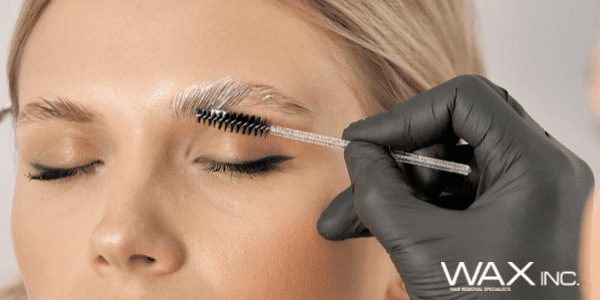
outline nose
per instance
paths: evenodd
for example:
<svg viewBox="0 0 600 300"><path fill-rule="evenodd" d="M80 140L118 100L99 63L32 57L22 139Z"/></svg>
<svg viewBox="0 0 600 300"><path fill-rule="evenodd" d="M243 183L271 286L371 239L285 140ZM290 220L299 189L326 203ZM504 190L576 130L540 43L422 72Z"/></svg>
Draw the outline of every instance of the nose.
<svg viewBox="0 0 600 300"><path fill-rule="evenodd" d="M103 217L94 230L90 239L90 252L89 262L93 270L100 275L107 275L120 272L131 274L136 273L143 274L150 277L170 274L180 269L184 260L184 248L181 242L158 213L159 210L142 201L133 201L130 199L109 205Z"/></svg>

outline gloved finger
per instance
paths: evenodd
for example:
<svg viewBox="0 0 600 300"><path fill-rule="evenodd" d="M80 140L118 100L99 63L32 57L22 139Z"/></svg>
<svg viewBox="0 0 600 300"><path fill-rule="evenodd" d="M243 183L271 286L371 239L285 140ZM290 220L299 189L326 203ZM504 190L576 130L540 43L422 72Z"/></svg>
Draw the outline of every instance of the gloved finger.
<svg viewBox="0 0 600 300"><path fill-rule="evenodd" d="M416 192L421 195L421 199L431 202L433 200L437 199L441 192L451 193L457 195L464 195L474 198L476 194L479 177L479 171L473 151L472 147L468 145L458 145L454 144L448 145L440 144L436 144L411 152L415 154L466 164L471 167L471 173L465 176L410 164L402 164L400 169L407 181Z"/></svg>
<svg viewBox="0 0 600 300"><path fill-rule="evenodd" d="M448 209L466 209L475 198L476 184L471 177L478 178L475 165L468 177L427 168L404 164L397 167L417 193L421 194L418 198ZM337 241L352 238L373 236L368 229L360 220L354 208L354 196L350 187L334 198L317 222L317 230L325 239ZM415 151L414 153L422 155L444 159L456 152L462 154L464 158L459 158L460 162L468 163L472 156L472 151L462 150L469 145L462 145L450 146L437 144L426 148ZM442 190L451 193L456 197L447 196L438 198Z"/></svg>
<svg viewBox="0 0 600 300"><path fill-rule="evenodd" d="M475 150L475 156L488 186L518 160L523 158L525 153L531 152L527 145L539 142L542 137L507 103L505 97L501 96L477 76L465 75L453 79L443 84L396 105L393 109L352 124L344 131L344 139L365 141L405 151L411 151L438 143L447 143L460 137L467 141Z"/></svg>
<svg viewBox="0 0 600 300"><path fill-rule="evenodd" d="M551 135L546 131L534 120L531 117L517 101L504 89L494 84L485 77L476 75L483 81L487 83L491 87L499 94L505 98L507 102L527 123L531 127L535 129L542 135L546 137L556 146L566 151L571 152L567 149Z"/></svg>
<svg viewBox="0 0 600 300"><path fill-rule="evenodd" d="M451 173L441 171L429 168L408 164L402 164L400 170L407 180L410 185L422 196L423 200L426 200L434 198L440 195L440 193L446 189L447 182L447 178L451 177ZM435 144L412 152L415 154L446 160L448 157L450 145L439 144Z"/></svg>
<svg viewBox="0 0 600 300"><path fill-rule="evenodd" d="M349 187L338 195L330 204L326 210L322 213L320 218L317 223L317 229L320 235L326 239L336 241L359 237L371 237L372 235L360 220L354 208L354 196L350 187Z"/></svg>
<svg viewBox="0 0 600 300"><path fill-rule="evenodd" d="M398 166L400 171L409 182L416 192L422 194L418 198L429 202L443 208L460 210L465 209L475 200L477 169L475 165L471 167L473 171L468 176L464 176L406 164ZM321 215L317 223L317 229L321 236L328 240L337 241L352 238L373 236L368 229L360 220L354 207L354 196L350 186L334 198L327 208ZM452 147L438 144L413 152L419 154L443 159L455 152L457 152L463 156L457 160L467 164L473 155L472 149L464 150L471 147L467 145L457 145ZM450 196L438 197L442 190L454 194Z"/></svg>
<svg viewBox="0 0 600 300"><path fill-rule="evenodd" d="M452 194L465 196L473 200L477 195L477 191L480 178L480 172L474 152L474 148L467 144L448 146L446 149L447 157L456 162L469 165L472 171L467 176L451 173L446 173L444 180L444 190L442 191ZM444 207L448 207L445 204Z"/></svg>
<svg viewBox="0 0 600 300"><path fill-rule="evenodd" d="M400 164L399 168L406 181L415 192L414 196L420 199L444 208L450 209L461 210L466 209L475 199L477 195L477 189L479 178L479 171L472 147L468 145L445 145L437 144L425 148L414 151L412 153L436 158L449 160L469 165L472 171L466 176L458 174L440 171L410 164ZM457 197L449 197L449 194Z"/></svg>
<svg viewBox="0 0 600 300"><path fill-rule="evenodd" d="M547 133L525 110L505 89L493 83L485 77L478 75L473 75L480 79L496 92L499 95L504 98L507 103L516 111L518 115L526 121L528 125L536 130L542 134L549 136Z"/></svg>
<svg viewBox="0 0 600 300"><path fill-rule="evenodd" d="M423 102L423 99L428 99L429 101L440 98L452 101L448 96L454 96L458 90L459 84L463 89L468 89L482 84L490 88L489 92L493 92L507 103L519 116L525 120L527 124L541 132L545 132L541 126L530 117L519 103L504 89L496 85L486 78L479 75L462 75L434 88L397 105L398 107L363 120L358 121L352 124L344 134L344 138L362 140L362 138L368 136L371 132L366 133L359 130L380 123L376 119L394 119L394 110L399 110L410 111L413 105L419 106L418 102ZM396 146L397 148L401 148L405 151L410 151L424 147L408 140L404 141L395 138L391 138L389 131L402 125L412 130L419 129L414 126L415 124L408 123L403 120L396 119L395 126L390 126L382 128L373 139L369 141L384 145ZM440 107L435 108L431 107L430 113L442 120L447 114L435 114ZM415 119L426 116L428 120L432 117L425 114L416 116L412 119ZM447 135L440 135L435 138L447 138ZM439 135L439 130L431 133L433 135ZM428 141L432 139L424 136L423 140ZM437 128L441 130L445 130L445 128ZM413 144L413 147L405 147Z"/></svg>
<svg viewBox="0 0 600 300"><path fill-rule="evenodd" d="M446 220L448 211L419 199L415 190L406 183L406 179L399 170L398 165L384 148L370 143L357 141L349 144L344 151L346 162L351 179L354 196L354 207L360 220L382 244L388 250L395 245L406 245L417 241L410 241L417 237L422 238L432 234L446 234L438 228L432 231L430 226L425 226L433 220Z"/></svg>

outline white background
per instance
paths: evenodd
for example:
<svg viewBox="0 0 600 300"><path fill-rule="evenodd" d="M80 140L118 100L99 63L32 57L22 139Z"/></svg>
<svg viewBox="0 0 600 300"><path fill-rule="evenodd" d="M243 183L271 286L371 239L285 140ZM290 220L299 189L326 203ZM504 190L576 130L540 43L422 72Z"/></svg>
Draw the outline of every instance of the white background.
<svg viewBox="0 0 600 300"><path fill-rule="evenodd" d="M585 91L597 34L600 29L600 3L594 0L577 1L519 0L476 0L480 21L479 32L489 77L492 81L506 89L542 127L588 163L596 175L596 185L600 187L600 133L595 134L593 121ZM0 125L0 288L19 275L11 244L10 231L10 211L15 180L16 162L15 138L10 118ZM10 40L22 0L0 0L0 65L4 66L8 52ZM3 69L0 76L0 105L9 104L9 97L6 75Z"/></svg>

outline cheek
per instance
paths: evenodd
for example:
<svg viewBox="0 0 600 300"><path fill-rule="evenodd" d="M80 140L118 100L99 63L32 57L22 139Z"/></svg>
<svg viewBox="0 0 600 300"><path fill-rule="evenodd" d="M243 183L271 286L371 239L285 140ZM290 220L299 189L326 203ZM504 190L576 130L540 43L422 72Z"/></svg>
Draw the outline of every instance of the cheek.
<svg viewBox="0 0 600 300"><path fill-rule="evenodd" d="M45 202L50 199L45 198L44 193L36 189L34 185L25 185L26 179L17 179L15 190L11 219L11 229L14 249L23 280L27 283L27 289L31 299L37 299L42 295L54 294L67 282L75 263L81 260L85 243L88 239L86 235L87 227L90 223L88 217L80 214L69 216L52 213L51 204Z"/></svg>
<svg viewBox="0 0 600 300"><path fill-rule="evenodd" d="M222 220L232 219L231 215L219 217L214 216L214 222L222 223L221 229L226 228L226 235L215 239L211 244L222 246L213 249L214 253L205 253L204 257L209 257L214 270L222 274L219 281L220 295L227 295L226 299L348 299L354 293L353 288L360 285L356 281L361 259L357 252L360 241L334 242L327 241L318 234L316 224L322 212L336 195L349 185L348 177L339 175L346 171L339 150L318 148L320 153L314 154L324 161L329 162L326 166L315 164L315 168L304 172L304 176L296 176L288 182L282 182L279 188L257 191L260 196L255 196L259 204L235 220L224 224ZM206 262L197 264L206 266Z"/></svg>
<svg viewBox="0 0 600 300"><path fill-rule="evenodd" d="M351 242L328 242L321 237L316 230L318 215L305 211L299 213L280 210L266 217L264 222L254 219L246 225L242 224L229 228L230 237L225 241L219 241L214 244L227 244L226 255L211 254L211 258L220 257L220 267L226 266L226 274L220 284L220 294L232 299L295 299L299 298L314 299L340 299L355 284L352 280L357 269L352 259L353 249Z"/></svg>

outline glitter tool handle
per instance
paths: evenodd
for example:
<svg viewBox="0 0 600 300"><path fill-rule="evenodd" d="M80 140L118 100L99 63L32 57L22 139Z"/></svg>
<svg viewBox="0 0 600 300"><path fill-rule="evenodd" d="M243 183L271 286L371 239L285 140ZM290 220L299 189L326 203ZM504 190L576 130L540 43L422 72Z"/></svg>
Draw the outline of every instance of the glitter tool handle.
<svg viewBox="0 0 600 300"><path fill-rule="evenodd" d="M406 163L463 175L467 175L472 171L468 165L442 160L406 152L393 150L389 153L394 157L397 162ZM324 146L340 149L344 149L350 142L350 141L297 130L273 125L269 127L269 134L277 136Z"/></svg>

